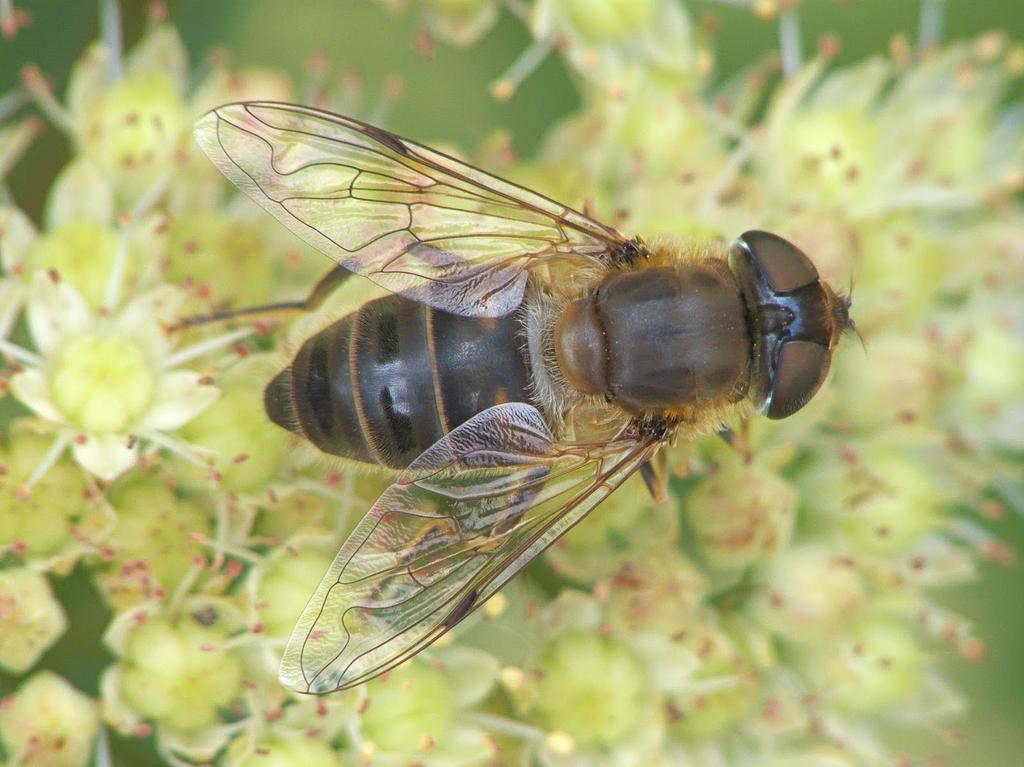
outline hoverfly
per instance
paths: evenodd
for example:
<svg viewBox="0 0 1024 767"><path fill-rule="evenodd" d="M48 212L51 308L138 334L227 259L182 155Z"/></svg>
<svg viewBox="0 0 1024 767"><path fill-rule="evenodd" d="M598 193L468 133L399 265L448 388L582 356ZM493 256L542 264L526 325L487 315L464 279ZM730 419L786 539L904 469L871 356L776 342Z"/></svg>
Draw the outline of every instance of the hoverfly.
<svg viewBox="0 0 1024 767"><path fill-rule="evenodd" d="M671 441L719 430L726 421L757 410L779 419L800 409L824 382L838 338L851 326L848 300L821 281L811 261L795 246L770 232L748 231L729 246L628 237L566 206L371 125L314 109L267 101L222 106L199 120L194 135L224 175L289 229L339 264L299 306L312 306L350 273L363 275L392 293L364 304L305 341L290 364L265 389L268 417L330 455L396 469L397 478L350 534L297 623L283 654L280 676L286 687L321 694L357 685L405 661L451 629L638 470L656 491L660 475L651 460Z"/></svg>

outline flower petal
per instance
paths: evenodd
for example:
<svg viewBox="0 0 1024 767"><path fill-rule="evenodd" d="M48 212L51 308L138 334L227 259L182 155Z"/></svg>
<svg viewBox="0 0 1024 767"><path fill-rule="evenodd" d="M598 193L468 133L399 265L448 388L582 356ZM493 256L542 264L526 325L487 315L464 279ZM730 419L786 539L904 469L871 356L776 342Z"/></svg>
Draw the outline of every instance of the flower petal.
<svg viewBox="0 0 1024 767"><path fill-rule="evenodd" d="M106 481L112 480L135 464L138 452L132 447L128 447L129 439L126 435L108 434L109 435L89 435L80 445L77 441L72 444L72 450L75 460L85 469L99 478Z"/></svg>
<svg viewBox="0 0 1024 767"><path fill-rule="evenodd" d="M220 397L220 390L211 385L201 383L204 377L194 371L175 371L161 377L155 396L155 402L138 424L139 431L154 430L175 430L191 420Z"/></svg>
<svg viewBox="0 0 1024 767"><path fill-rule="evenodd" d="M68 335L81 333L91 328L94 323L93 315L85 301L73 285L65 281L52 279L46 272L39 271L33 276L28 302L28 322L38 350L45 356L54 352Z"/></svg>
<svg viewBox="0 0 1024 767"><path fill-rule="evenodd" d="M11 393L17 400L43 418L60 423L64 423L64 419L61 413L50 399L47 379L41 371L34 369L24 369L10 378Z"/></svg>
<svg viewBox="0 0 1024 767"><path fill-rule="evenodd" d="M19 209L11 206L1 206L0 211L0 266L8 274L25 263L27 254L38 237L36 228L26 214Z"/></svg>
<svg viewBox="0 0 1024 767"><path fill-rule="evenodd" d="M171 285L162 285L133 299L117 316L113 321L113 330L135 340L155 358L163 357L173 345L172 340L165 328L178 320L186 298L185 292Z"/></svg>

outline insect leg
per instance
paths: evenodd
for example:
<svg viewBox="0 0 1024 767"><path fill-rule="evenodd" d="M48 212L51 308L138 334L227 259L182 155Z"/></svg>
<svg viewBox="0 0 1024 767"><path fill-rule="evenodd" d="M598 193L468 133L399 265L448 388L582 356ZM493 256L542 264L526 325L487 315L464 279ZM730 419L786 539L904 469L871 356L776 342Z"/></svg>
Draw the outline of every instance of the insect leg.
<svg viewBox="0 0 1024 767"><path fill-rule="evenodd" d="M316 283L310 292L304 299L297 301L288 301L192 316L184 318L174 325L170 330L177 331L202 325L235 320L253 321L277 319L314 310L321 306L328 296L354 273L339 265L335 267Z"/></svg>
<svg viewBox="0 0 1024 767"><path fill-rule="evenodd" d="M649 492L656 503L661 503L666 499L669 476L667 458L667 454L663 449L639 466L639 471Z"/></svg>

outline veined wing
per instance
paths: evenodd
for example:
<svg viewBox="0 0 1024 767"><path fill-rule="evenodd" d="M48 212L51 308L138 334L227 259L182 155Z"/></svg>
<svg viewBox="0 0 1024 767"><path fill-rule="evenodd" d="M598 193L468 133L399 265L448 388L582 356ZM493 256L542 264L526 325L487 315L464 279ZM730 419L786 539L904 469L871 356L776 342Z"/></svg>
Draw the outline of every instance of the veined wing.
<svg viewBox="0 0 1024 767"><path fill-rule="evenodd" d="M649 457L661 443L626 437L607 445L562 445L555 442L539 412L528 404L512 403L494 406L459 426L422 454L378 500L350 535L297 623L284 653L280 670L281 683L300 692L324 693L357 685L411 657L446 632L497 591L527 563L592 510Z"/></svg>
<svg viewBox="0 0 1024 767"><path fill-rule="evenodd" d="M203 116L194 127L196 140L224 174L254 200L303 239L350 270L366 276L388 290L452 313L468 316L502 316L514 310L522 300L529 268L544 260L559 258L605 259L627 241L619 233L545 197L485 173L444 154L356 120L305 107L271 102L249 102L224 105Z"/></svg>

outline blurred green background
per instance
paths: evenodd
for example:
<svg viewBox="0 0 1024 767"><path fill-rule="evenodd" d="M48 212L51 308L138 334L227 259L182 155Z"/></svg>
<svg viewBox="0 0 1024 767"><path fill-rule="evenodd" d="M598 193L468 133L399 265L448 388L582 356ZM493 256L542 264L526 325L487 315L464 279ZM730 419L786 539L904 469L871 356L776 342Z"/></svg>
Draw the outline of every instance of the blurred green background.
<svg viewBox="0 0 1024 767"><path fill-rule="evenodd" d="M435 57L427 62L417 52L415 14L390 14L370 0L323 0L283 3L278 0L180 0L167 6L197 66L215 49L225 50L236 64L280 67L301 81L310 54L326 53L335 69L355 67L363 74L371 100L388 75L400 75L405 91L390 115L387 127L422 140L442 140L472 145L500 126L511 130L518 150L529 155L553 121L575 109L579 98L561 61L552 56L507 103L498 103L486 89L530 42L521 24L506 14L480 45L465 50L439 45ZM946 593L946 602L977 622L978 634L990 644L986 661L971 665L950 653L946 667L973 705L961 728L965 743L953 752L950 764L977 767L1011 767L1024 762L1024 571L986 564L976 585ZM36 62L61 93L73 60L98 33L96 4L87 0L24 2L18 4L30 12L34 22L14 39L0 41L0 93L16 85L23 64ZM915 38L921 0L807 0L799 6L804 51L813 51L819 36L834 32L841 42L840 63L885 51L894 33ZM708 12L716 15L717 79L727 78L777 45L777 27L727 3L692 1L688 5L697 18ZM949 0L945 5L945 40L968 37L993 28L1004 29L1016 41L1024 40L1024 4L1018 0ZM7 179L15 199L31 216L39 215L46 188L69 154L60 134L49 128ZM122 3L126 41L136 40L144 24L149 3L131 0ZM993 525L994 531L1020 551L1024 546L1024 519L1010 517ZM75 595L60 593L73 622L88 622L100 630L102 616L74 613ZM1024 98L1024 86L1018 81L1013 98Z"/></svg>

